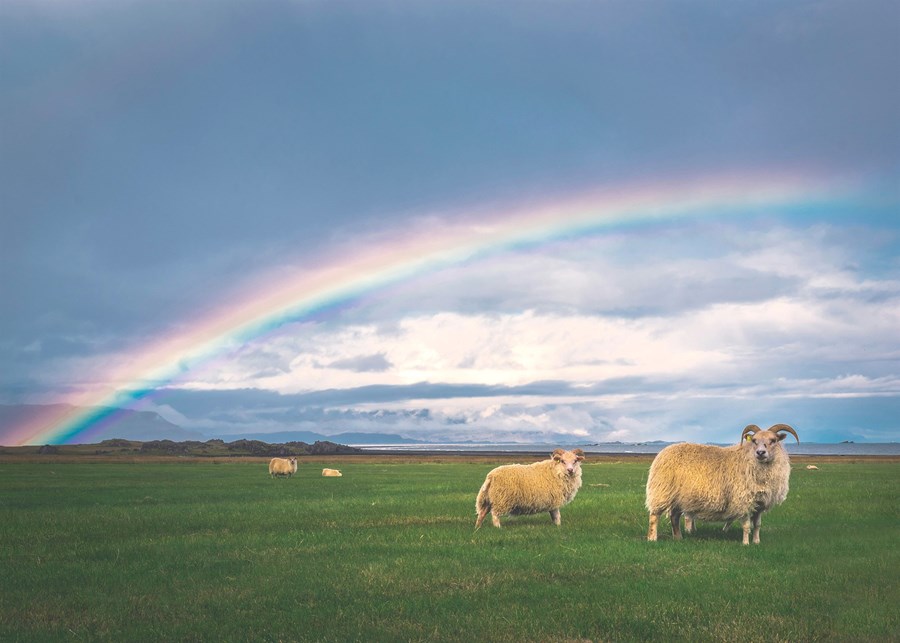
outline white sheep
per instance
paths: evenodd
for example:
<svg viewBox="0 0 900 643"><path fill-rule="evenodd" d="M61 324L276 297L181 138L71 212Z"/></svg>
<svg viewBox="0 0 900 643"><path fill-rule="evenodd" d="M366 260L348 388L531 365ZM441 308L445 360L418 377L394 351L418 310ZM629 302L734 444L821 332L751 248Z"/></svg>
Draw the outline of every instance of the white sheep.
<svg viewBox="0 0 900 643"><path fill-rule="evenodd" d="M480 527L487 513L491 512L493 525L500 528L499 516L531 514L549 512L554 525L560 525L560 508L573 500L582 483L580 462L585 458L581 448L570 451L555 449L550 459L528 465L515 464L497 467L488 473L476 499L476 529Z"/></svg>
<svg viewBox="0 0 900 643"><path fill-rule="evenodd" d="M322 477L341 477L342 473L339 470L327 468L322 469Z"/></svg>
<svg viewBox="0 0 900 643"><path fill-rule="evenodd" d="M297 472L297 460L295 456L288 459L282 458L271 458L269 465L269 473L272 478L283 475L289 477L290 477Z"/></svg>
<svg viewBox="0 0 900 643"><path fill-rule="evenodd" d="M671 445L659 452L651 466L646 487L646 507L650 514L647 540L656 541L658 517L664 512L668 514L675 539L681 539L680 520L683 513L686 517L686 530L690 533L695 519L726 522L726 530L733 520L741 519L743 529L743 544L749 544L751 524L753 528L753 543L758 544L762 513L784 501L789 490L790 464L788 455L782 444L787 432L793 435L799 444L799 438L793 428L785 424L777 424L764 431L755 425L749 425L743 430L739 444L727 447L682 443Z"/></svg>

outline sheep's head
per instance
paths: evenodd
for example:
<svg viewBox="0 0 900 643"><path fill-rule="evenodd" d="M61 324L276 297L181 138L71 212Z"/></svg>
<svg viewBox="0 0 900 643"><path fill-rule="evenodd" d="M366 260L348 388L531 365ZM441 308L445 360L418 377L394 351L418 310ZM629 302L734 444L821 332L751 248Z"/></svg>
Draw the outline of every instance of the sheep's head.
<svg viewBox="0 0 900 643"><path fill-rule="evenodd" d="M562 449L556 449L551 455L552 460L562 467L567 475L573 476L580 472L580 463L585 457L582 449L575 449L572 451L565 451Z"/></svg>
<svg viewBox="0 0 900 643"><path fill-rule="evenodd" d="M792 434L799 444L799 437L793 428L785 424L776 424L766 430L761 430L757 425L749 425L742 431L741 442L745 448L752 451L757 461L767 464L773 460L781 442L787 437L787 433Z"/></svg>
<svg viewBox="0 0 900 643"><path fill-rule="evenodd" d="M289 462L293 465L297 463L297 458L295 457L291 457L290 459L289 457Z"/></svg>

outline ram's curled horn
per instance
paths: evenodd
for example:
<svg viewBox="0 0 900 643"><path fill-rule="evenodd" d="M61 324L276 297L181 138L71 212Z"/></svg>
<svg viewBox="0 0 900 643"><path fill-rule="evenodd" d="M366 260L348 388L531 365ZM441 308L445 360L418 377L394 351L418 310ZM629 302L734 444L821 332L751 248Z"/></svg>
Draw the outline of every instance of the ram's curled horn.
<svg viewBox="0 0 900 643"><path fill-rule="evenodd" d="M786 424L778 424L771 426L768 430L776 433L784 431L792 434L795 438L798 444L800 443L799 437L794 429L790 426Z"/></svg>
<svg viewBox="0 0 900 643"><path fill-rule="evenodd" d="M755 434L761 430L756 424L751 424L746 426L743 430L740 440L742 443L747 436L749 433Z"/></svg>

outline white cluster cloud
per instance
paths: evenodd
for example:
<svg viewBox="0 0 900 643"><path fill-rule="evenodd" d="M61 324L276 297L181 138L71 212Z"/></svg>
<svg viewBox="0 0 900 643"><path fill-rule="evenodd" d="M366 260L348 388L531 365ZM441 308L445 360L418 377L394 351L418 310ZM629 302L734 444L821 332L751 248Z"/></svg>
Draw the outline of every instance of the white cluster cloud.
<svg viewBox="0 0 900 643"><path fill-rule="evenodd" d="M278 338L256 342L210 372L188 384L193 388L265 388L288 394L317 389L348 388L380 384L406 385L422 382L516 386L535 381L558 380L589 383L616 377L678 374L723 360L719 351L694 347L664 320L628 320L578 315L543 314L527 311L516 314L471 314L447 312L403 318L390 328L371 325L334 328L331 324L313 328L304 323L296 336L282 332ZM267 358L282 366L276 369L263 368ZM364 365L376 362L382 367L375 370Z"/></svg>
<svg viewBox="0 0 900 643"><path fill-rule="evenodd" d="M322 412L312 425L373 430L374 420L403 434L448 439L522 439L539 435L566 435L587 440L647 440L675 430L680 438L700 430L701 420L691 420L690 400L717 417L752 400L802 400L900 396L900 379L889 365L899 357L895 331L900 325L900 292L894 279L879 280L848 268L867 248L841 246L833 229L777 227L755 234L740 234L739 227L718 224L692 239L684 237L667 245L665 260L650 266L640 261L660 239L621 234L568 242L553 249L524 250L457 267L403 284L376 306L349 308L328 321L295 323L245 345L228 358L192 373L177 386L194 391L255 389L275 392L287 399L343 390L346 395L305 402L288 421L250 415L258 427L294 426L316 408ZM370 399L366 394L373 386L392 391L388 399ZM695 298L658 296L666 290L696 293ZM427 397L420 397L421 385L430 385ZM720 248L703 257L703 247ZM547 284L568 284L572 287L549 288ZM516 300L529 307L514 310Z"/></svg>

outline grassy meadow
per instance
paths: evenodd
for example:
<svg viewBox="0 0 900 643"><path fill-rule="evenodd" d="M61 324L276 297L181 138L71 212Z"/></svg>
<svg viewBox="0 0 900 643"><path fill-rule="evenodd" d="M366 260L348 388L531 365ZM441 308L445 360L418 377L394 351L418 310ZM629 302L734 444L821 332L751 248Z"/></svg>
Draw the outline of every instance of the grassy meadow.
<svg viewBox="0 0 900 643"><path fill-rule="evenodd" d="M788 501L764 516L760 546L742 547L739 525L722 534L721 525L705 524L682 542L674 542L664 521L658 543L647 543L643 492L649 460L585 462L583 488L573 503L562 510L562 527L553 527L547 515L506 518L500 530L487 525L474 532L474 498L485 475L497 462L397 463L389 459L303 460L295 478L271 480L264 462L0 462L0 641L303 641L407 641L686 640L845 641L900 640L900 464L881 461L819 463L817 472L795 462ZM341 468L344 478L321 478L321 466Z"/></svg>

